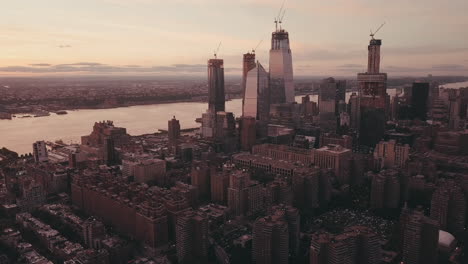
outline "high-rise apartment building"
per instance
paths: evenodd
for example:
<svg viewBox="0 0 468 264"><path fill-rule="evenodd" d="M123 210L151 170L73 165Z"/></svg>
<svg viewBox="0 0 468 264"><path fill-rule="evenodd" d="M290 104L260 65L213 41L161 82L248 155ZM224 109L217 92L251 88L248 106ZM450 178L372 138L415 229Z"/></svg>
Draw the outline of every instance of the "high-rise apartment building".
<svg viewBox="0 0 468 264"><path fill-rule="evenodd" d="M375 231L367 227L361 226L352 226L345 229L343 233L335 235L322 231L320 231L312 235L310 251L310 264L340 264L344 263L351 264L379 264L382 260L379 237Z"/></svg>
<svg viewBox="0 0 468 264"><path fill-rule="evenodd" d="M83 238L85 245L90 248L98 249L102 248L100 244L102 239L105 237L106 233L105 227L103 223L99 221L94 218L89 218L82 224Z"/></svg>
<svg viewBox="0 0 468 264"><path fill-rule="evenodd" d="M211 168L210 176L211 186L211 201L220 204L227 204L228 200L228 191L230 178L230 174L236 170L233 166L225 165L219 170L215 168Z"/></svg>
<svg viewBox="0 0 468 264"><path fill-rule="evenodd" d="M374 146L381 140L385 132L386 116L388 97L386 90L387 86L387 73L380 73L380 49L382 44L382 40L372 38L368 47L368 68L366 73L359 73L358 76L359 98L359 114L360 118L359 123L359 137L361 145Z"/></svg>
<svg viewBox="0 0 468 264"><path fill-rule="evenodd" d="M283 215L284 219L288 224L289 242L289 251L291 256L296 256L299 250L300 228L300 215L298 209L288 205L281 204L273 206L269 209L270 214Z"/></svg>
<svg viewBox="0 0 468 264"><path fill-rule="evenodd" d="M265 185L265 206L267 207L278 204L284 204L288 205L292 204L292 186L283 178L279 177Z"/></svg>
<svg viewBox="0 0 468 264"><path fill-rule="evenodd" d="M38 141L34 143L33 144L33 151L34 161L37 163L43 162L47 162L48 160L48 153L46 143L43 141Z"/></svg>
<svg viewBox="0 0 468 264"><path fill-rule="evenodd" d="M291 103L295 102L295 94L293 76L292 57L289 40L289 36L288 32L281 28L276 30L272 34L269 68L270 74L270 104Z"/></svg>
<svg viewBox="0 0 468 264"><path fill-rule="evenodd" d="M178 262L181 263L197 263L206 259L208 252L208 232L209 228L208 219L197 213L192 210L187 210L180 213L177 218L176 229L176 246Z"/></svg>
<svg viewBox="0 0 468 264"><path fill-rule="evenodd" d="M236 171L230 175L230 181L228 191L228 206L229 210L233 215L238 216L248 216L263 210L264 193L263 186L259 183L255 181L250 180L250 174L240 171Z"/></svg>
<svg viewBox="0 0 468 264"><path fill-rule="evenodd" d="M311 169L299 170L295 172L292 178L293 201L293 205L298 208L302 210L307 210L309 211L319 207L319 198L320 168L313 168Z"/></svg>
<svg viewBox="0 0 468 264"><path fill-rule="evenodd" d="M321 168L326 169L331 169L334 173L338 180L340 184L348 184L350 180L350 162L352 155L352 150L344 148L338 145L327 145L315 151L314 161L315 165Z"/></svg>
<svg viewBox="0 0 468 264"><path fill-rule="evenodd" d="M279 211L275 211L273 215L271 215L257 219L253 226L252 258L254 264L285 264L289 263L289 232L288 223L285 218L284 212Z"/></svg>
<svg viewBox="0 0 468 264"><path fill-rule="evenodd" d="M439 222L440 228L454 234L457 234L461 232L465 229L467 204L465 195L461 187L457 185L452 180L443 184L435 190L432 196L430 217Z"/></svg>
<svg viewBox="0 0 468 264"><path fill-rule="evenodd" d="M130 135L127 134L126 128L115 127L113 121L107 120L108 121L97 122L94 124L92 133L90 135L81 137L81 143L83 146L92 147L96 148L101 147L105 144L105 140L108 138L112 139L116 147L120 147L126 145L130 142Z"/></svg>
<svg viewBox="0 0 468 264"><path fill-rule="evenodd" d="M346 81L337 81L333 78L324 79L320 85L319 92L319 115L320 125L324 130L329 131L336 131L338 120L340 113L340 104L345 103L346 87Z"/></svg>
<svg viewBox="0 0 468 264"><path fill-rule="evenodd" d="M199 161L195 161L192 163L191 176L191 184L196 187L197 187L200 198L205 199L209 198L211 189L210 184L211 169L208 163L207 162Z"/></svg>
<svg viewBox="0 0 468 264"><path fill-rule="evenodd" d="M391 168L396 167L403 168L408 160L409 159L410 147L408 144L402 145L403 144L398 144L396 140L391 140L387 141L380 141L376 146L374 152L374 159L378 167L383 168Z"/></svg>
<svg viewBox="0 0 468 264"><path fill-rule="evenodd" d="M400 176L397 170L384 170L377 174L374 174L372 178L371 193L371 197L370 204L372 208L377 209L395 209L399 208L400 202Z"/></svg>
<svg viewBox="0 0 468 264"><path fill-rule="evenodd" d="M434 264L438 263L438 249L437 251L439 236L439 225L437 221L425 216L423 210L412 210L404 208L400 217L400 221L402 240L402 259L405 264Z"/></svg>
<svg viewBox="0 0 468 264"><path fill-rule="evenodd" d="M140 183L153 181L157 186L164 186L166 182L166 161L158 159L148 159L146 160L142 160L135 164L133 169L134 171L134 177L135 181Z"/></svg>

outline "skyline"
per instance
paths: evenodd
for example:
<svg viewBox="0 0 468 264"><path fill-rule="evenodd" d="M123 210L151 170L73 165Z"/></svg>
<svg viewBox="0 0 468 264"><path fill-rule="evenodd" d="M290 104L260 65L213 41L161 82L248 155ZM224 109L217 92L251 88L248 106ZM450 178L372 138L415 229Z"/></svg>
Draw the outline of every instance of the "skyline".
<svg viewBox="0 0 468 264"><path fill-rule="evenodd" d="M269 40L274 29L273 20L283 1L243 0L234 2L206 0L172 1L132 0L85 0L80 2L51 0L46 5L26 0L5 3L4 14L0 20L0 39L4 53L0 62L0 76L99 75L142 75L163 76L180 74L198 76L206 75L206 63L221 40L222 44L218 57L224 59L227 76L241 75L242 54L250 50L263 40L256 53L259 61L264 65L268 65ZM451 75L464 75L468 70L468 39L464 34L468 19L463 13L468 7L468 2L461 0L453 0L449 6L438 0L406 2L399 0L390 3L378 1L369 3L364 0L335 0L322 3L299 0L287 0L286 5L286 15L283 25L290 35L295 76L352 76L365 70L370 29L374 30L383 22L388 23L375 37L383 40L382 53L382 70L392 76Z"/></svg>

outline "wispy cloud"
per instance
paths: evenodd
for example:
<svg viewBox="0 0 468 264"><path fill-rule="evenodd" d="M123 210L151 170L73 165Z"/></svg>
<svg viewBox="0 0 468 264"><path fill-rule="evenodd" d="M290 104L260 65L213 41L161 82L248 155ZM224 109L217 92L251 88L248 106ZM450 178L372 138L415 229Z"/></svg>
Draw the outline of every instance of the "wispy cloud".
<svg viewBox="0 0 468 264"><path fill-rule="evenodd" d="M438 65L434 65L433 64L432 69L439 70L448 70L452 71L457 70L467 70L467 67L463 66L464 65L454 64L440 64Z"/></svg>
<svg viewBox="0 0 468 264"><path fill-rule="evenodd" d="M60 45L57 47L62 48L70 48L73 46L66 44L68 45Z"/></svg>
<svg viewBox="0 0 468 264"><path fill-rule="evenodd" d="M29 66L38 67L45 67L52 66L52 64L44 63L38 63L34 64L30 64Z"/></svg>
<svg viewBox="0 0 468 264"><path fill-rule="evenodd" d="M126 65L122 66L116 65L112 65L90 62L77 62L79 63L61 64L54 65L45 63L35 64L30 64L30 66L12 66L0 67L0 72L17 73L46 73L50 74L57 73L89 73L98 74L129 73L177 73L198 74L206 72L206 65L200 64L176 64L168 66L154 66L148 67L136 65ZM225 68L225 71L229 72L234 71L240 71L240 68Z"/></svg>

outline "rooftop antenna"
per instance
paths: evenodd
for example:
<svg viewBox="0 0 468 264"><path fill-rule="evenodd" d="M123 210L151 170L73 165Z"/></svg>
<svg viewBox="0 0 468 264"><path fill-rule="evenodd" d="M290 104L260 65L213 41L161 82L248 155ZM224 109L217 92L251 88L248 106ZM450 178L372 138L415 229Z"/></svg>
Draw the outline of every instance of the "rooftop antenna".
<svg viewBox="0 0 468 264"><path fill-rule="evenodd" d="M254 49L252 49L252 53L256 53L255 52L259 46L260 46L263 41L263 39L261 40L260 41Z"/></svg>
<svg viewBox="0 0 468 264"><path fill-rule="evenodd" d="M374 32L373 33L371 29L371 34L370 35L372 38L373 40L375 35L378 31L379 33L379 30L387 23L385 22Z"/></svg>
<svg viewBox="0 0 468 264"><path fill-rule="evenodd" d="M214 52L214 56L216 60L217 58L217 53L218 53L222 43L220 42L217 48Z"/></svg>

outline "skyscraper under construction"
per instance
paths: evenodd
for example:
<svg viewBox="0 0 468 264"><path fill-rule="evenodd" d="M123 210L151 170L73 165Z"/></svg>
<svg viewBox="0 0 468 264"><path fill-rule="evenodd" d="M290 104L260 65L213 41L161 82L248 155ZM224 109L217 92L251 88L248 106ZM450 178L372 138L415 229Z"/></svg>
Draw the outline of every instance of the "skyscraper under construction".
<svg viewBox="0 0 468 264"><path fill-rule="evenodd" d="M374 146L381 140L385 132L387 100L387 94L386 90L387 86L387 73L380 73L380 49L383 42L379 39L374 39L374 34L371 34L372 38L368 47L368 68L366 73L358 73L359 101L359 139L361 145Z"/></svg>
<svg viewBox="0 0 468 264"><path fill-rule="evenodd" d="M214 113L221 111L225 111L225 104L224 69L224 63L222 59L215 58L208 61L208 87L209 107L209 112Z"/></svg>
<svg viewBox="0 0 468 264"><path fill-rule="evenodd" d="M270 74L270 78L271 104L288 103L292 103L295 101L294 94L295 96L293 77L292 57L289 40L289 36L288 32L281 28L277 28L272 34L269 66Z"/></svg>

